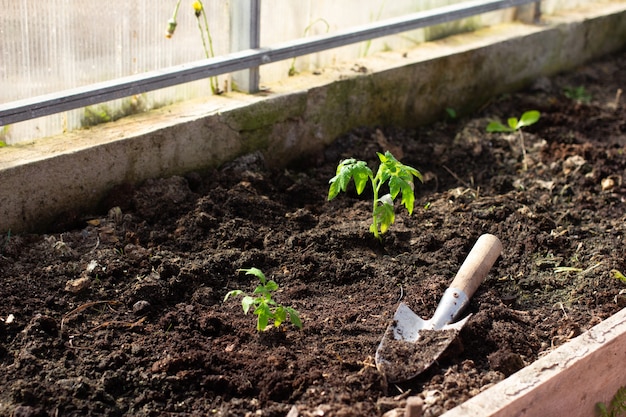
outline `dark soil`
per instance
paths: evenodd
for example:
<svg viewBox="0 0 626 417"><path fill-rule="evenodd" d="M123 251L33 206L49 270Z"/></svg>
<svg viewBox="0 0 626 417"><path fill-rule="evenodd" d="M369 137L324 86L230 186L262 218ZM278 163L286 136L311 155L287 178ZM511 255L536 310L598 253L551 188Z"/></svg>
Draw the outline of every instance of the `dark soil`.
<svg viewBox="0 0 626 417"><path fill-rule="evenodd" d="M150 181L138 187L120 186L104 202L103 215L64 216L49 234L4 235L0 242L0 416L153 416L168 415L265 416L376 416L403 405L408 395L423 397L427 416L436 416L501 380L623 308L626 303L626 284L613 277L612 269L626 273L626 183L626 106L615 97L626 85L626 55L621 54L554 79L539 79L530 90L496 98L470 118L453 119L416 130L388 127L358 129L338 139L330 148L290 169L268 170L259 155L248 155L204 177L197 174ZM499 237L505 249L467 308L474 315L438 361L411 382L387 385L374 365L374 353L401 299L423 318L428 318L478 236L489 232ZM416 184L416 210L411 216L398 204L396 222L379 242L369 233L371 194L356 195L353 188L327 203L328 182L341 158L355 157L377 167L376 151L387 151L424 173L424 184ZM254 315L243 315L239 298L222 302L227 291L238 288L250 292L258 282L236 269L258 267L281 286L274 299L298 310L305 326L300 331L290 324L258 333ZM526 165L518 136L484 132L489 120L519 115L530 108L542 112L539 122L525 129ZM568 98L563 91L579 86L592 96L589 102Z"/></svg>

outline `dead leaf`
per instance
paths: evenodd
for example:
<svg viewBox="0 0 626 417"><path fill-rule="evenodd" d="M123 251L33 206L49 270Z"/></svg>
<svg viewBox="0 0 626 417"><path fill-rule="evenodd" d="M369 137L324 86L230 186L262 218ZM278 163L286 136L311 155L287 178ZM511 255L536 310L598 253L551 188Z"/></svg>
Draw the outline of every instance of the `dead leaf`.
<svg viewBox="0 0 626 417"><path fill-rule="evenodd" d="M403 159L404 154L401 146L391 144L388 140L384 135L380 129L376 129L375 136L376 141L383 150L384 151L388 151L392 153L395 158L399 160Z"/></svg>
<svg viewBox="0 0 626 417"><path fill-rule="evenodd" d="M90 286L90 278L86 277L79 278L67 281L65 287L65 291L67 291L75 294L82 291Z"/></svg>

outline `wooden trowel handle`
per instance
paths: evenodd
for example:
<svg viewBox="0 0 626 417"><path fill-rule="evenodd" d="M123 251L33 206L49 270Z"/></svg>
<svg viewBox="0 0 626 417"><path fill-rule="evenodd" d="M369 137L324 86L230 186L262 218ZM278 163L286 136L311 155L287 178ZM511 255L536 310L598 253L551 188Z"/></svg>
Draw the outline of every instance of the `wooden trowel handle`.
<svg viewBox="0 0 626 417"><path fill-rule="evenodd" d="M488 272L502 252L502 245L500 241L496 236L489 234L482 234L479 238L463 263L450 286L452 288L461 289L470 299L485 278Z"/></svg>

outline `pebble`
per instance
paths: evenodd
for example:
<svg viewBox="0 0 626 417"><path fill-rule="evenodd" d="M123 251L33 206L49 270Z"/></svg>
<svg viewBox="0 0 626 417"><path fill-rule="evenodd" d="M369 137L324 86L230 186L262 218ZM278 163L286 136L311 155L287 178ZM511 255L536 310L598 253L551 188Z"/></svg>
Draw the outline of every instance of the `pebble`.
<svg viewBox="0 0 626 417"><path fill-rule="evenodd" d="M420 397L416 396L412 396L407 398L407 402L405 410L404 417L421 417L422 415L424 402Z"/></svg>
<svg viewBox="0 0 626 417"><path fill-rule="evenodd" d="M151 305L148 301L144 300L140 300L135 303L132 308L133 308L133 312L137 315L142 315L146 313L150 310L151 306Z"/></svg>

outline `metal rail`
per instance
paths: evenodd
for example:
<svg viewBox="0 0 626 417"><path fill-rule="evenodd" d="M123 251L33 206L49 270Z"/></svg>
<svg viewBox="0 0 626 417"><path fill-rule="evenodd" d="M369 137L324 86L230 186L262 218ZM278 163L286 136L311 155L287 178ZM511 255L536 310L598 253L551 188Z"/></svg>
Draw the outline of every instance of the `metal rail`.
<svg viewBox="0 0 626 417"><path fill-rule="evenodd" d="M538 0L474 0L466 2L411 14L352 28L332 34L298 39L264 48L250 49L222 56L117 79L22 100L15 101L0 105L0 126L27 120L159 89L245 69L255 69L262 65L360 42L456 20L492 11L538 2Z"/></svg>

